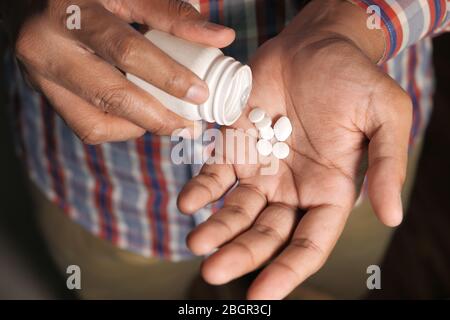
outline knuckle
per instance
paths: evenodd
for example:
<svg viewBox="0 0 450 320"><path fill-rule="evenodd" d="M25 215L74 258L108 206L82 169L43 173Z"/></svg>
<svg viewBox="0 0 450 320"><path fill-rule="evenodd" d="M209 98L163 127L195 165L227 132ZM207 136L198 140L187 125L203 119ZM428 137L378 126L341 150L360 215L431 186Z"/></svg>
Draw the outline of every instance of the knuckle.
<svg viewBox="0 0 450 320"><path fill-rule="evenodd" d="M175 13L176 17L187 18L194 17L198 15L198 13L193 6L189 3L184 1L178 0L170 0L168 3L169 8L169 12Z"/></svg>
<svg viewBox="0 0 450 320"><path fill-rule="evenodd" d="M43 1L37 1L34 3L30 4L30 12L26 13L20 20L18 24L12 27L15 37L14 49L19 58L21 56L27 57L30 53L34 53L37 48L45 48L47 44L51 41L50 36L56 29L60 29L66 25L67 14L66 11L68 6L70 5L67 0L60 0L58 1L52 1L47 4ZM32 12L34 14L28 14Z"/></svg>
<svg viewBox="0 0 450 320"><path fill-rule="evenodd" d="M33 59L33 54L35 50L36 42L35 36L33 32L26 28L20 32L16 40L14 50L16 55L19 60L24 61L29 61Z"/></svg>
<svg viewBox="0 0 450 320"><path fill-rule="evenodd" d="M126 5L127 5L126 1L116 0L104 0L103 3L103 4L107 10L108 10L114 14L119 14L125 11L126 11Z"/></svg>
<svg viewBox="0 0 450 320"><path fill-rule="evenodd" d="M32 22L28 25L23 27L19 33L14 44L14 53L18 60L22 63L22 67L26 68L32 73L35 71L45 75L54 75L57 77L61 76L60 59L51 59L57 54L56 49L48 45L52 39L50 35L43 33L41 34L33 29L38 29ZM67 70L71 66L67 66Z"/></svg>
<svg viewBox="0 0 450 320"><path fill-rule="evenodd" d="M23 56L27 54L30 50L30 43L29 38L22 33L20 33L18 38L15 44L15 52L17 56L19 59Z"/></svg>
<svg viewBox="0 0 450 320"><path fill-rule="evenodd" d="M27 31L25 30L19 34L14 46L14 53L21 66L21 70L29 72L30 74L39 73L47 75L54 74L58 69L58 63L54 60L47 58L52 54L42 44L45 39L43 39L32 31Z"/></svg>
<svg viewBox="0 0 450 320"><path fill-rule="evenodd" d="M97 106L106 113L109 113L120 116L127 116L131 111L131 107L133 104L133 99L131 94L127 92L126 88L118 87L107 88L101 89L96 92L93 98L93 104Z"/></svg>
<svg viewBox="0 0 450 320"><path fill-rule="evenodd" d="M121 66L125 68L129 67L133 62L133 60L138 39L132 35L127 35L125 36L121 36L115 39L111 43L109 50L114 63Z"/></svg>

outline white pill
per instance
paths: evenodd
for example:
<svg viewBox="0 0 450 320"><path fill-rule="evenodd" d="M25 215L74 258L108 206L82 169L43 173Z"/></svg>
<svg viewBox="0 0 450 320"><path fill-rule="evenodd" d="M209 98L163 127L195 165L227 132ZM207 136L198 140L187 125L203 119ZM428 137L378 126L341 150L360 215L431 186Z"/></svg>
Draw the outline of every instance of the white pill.
<svg viewBox="0 0 450 320"><path fill-rule="evenodd" d="M254 124L259 130L263 130L261 129L271 126L272 122L271 118L269 116L265 115L262 120Z"/></svg>
<svg viewBox="0 0 450 320"><path fill-rule="evenodd" d="M258 107L256 107L250 112L249 117L250 121L253 123L257 123L261 121L264 117L266 114L264 110Z"/></svg>
<svg viewBox="0 0 450 320"><path fill-rule="evenodd" d="M274 131L272 127L270 126L262 128L259 132L261 138L265 140L269 140L270 141L274 136Z"/></svg>
<svg viewBox="0 0 450 320"><path fill-rule="evenodd" d="M290 152L289 146L286 143L282 142L278 142L273 145L272 152L275 157L281 160L287 158Z"/></svg>
<svg viewBox="0 0 450 320"><path fill-rule="evenodd" d="M258 141L256 146L259 154L263 156L268 156L271 154L272 150L272 145L269 141L262 139Z"/></svg>
<svg viewBox="0 0 450 320"><path fill-rule="evenodd" d="M287 140L292 133L293 128L291 123L289 119L285 116L283 116L275 123L274 128L274 133L277 140L282 142Z"/></svg>

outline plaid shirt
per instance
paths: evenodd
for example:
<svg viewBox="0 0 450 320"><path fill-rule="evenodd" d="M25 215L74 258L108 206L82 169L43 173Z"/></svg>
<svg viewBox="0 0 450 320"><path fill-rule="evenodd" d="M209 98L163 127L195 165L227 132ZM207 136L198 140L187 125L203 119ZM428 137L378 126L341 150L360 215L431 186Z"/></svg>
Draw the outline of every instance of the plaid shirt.
<svg viewBox="0 0 450 320"><path fill-rule="evenodd" d="M44 193L72 219L94 234L111 242L115 245L142 255L177 260L192 256L185 245L186 234L196 225L208 217L214 208L205 208L192 217L181 215L176 206L176 198L184 183L199 170L199 166L174 165L170 159L171 147L170 137L155 137L148 133L140 139L119 143L108 143L97 146L83 145L43 97L26 86L15 64L9 55L7 73L10 86L12 118L17 138L17 148L25 163L31 178ZM371 5L379 5L386 42L386 52L381 67L395 79L411 96L414 104L414 121L411 136L411 146L423 130L428 120L432 105L433 81L431 39L427 35L444 30L449 24L450 1L442 0L361 0L354 3L365 8ZM279 33L290 19L295 16L304 1L284 0L191 0L211 21L228 25L237 31L237 40L232 46L226 49L226 53L244 62L263 42Z"/></svg>

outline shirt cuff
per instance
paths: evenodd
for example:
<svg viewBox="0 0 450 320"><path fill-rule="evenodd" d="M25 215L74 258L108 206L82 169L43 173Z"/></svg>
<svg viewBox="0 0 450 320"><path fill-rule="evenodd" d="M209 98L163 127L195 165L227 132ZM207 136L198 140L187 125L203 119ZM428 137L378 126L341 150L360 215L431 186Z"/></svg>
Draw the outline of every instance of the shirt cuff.
<svg viewBox="0 0 450 320"><path fill-rule="evenodd" d="M383 57L380 62L384 62L395 56L402 50L418 41L428 35L443 31L450 26L450 0L348 0L351 2L363 8L369 15L379 19L380 25L385 37L385 52Z"/></svg>

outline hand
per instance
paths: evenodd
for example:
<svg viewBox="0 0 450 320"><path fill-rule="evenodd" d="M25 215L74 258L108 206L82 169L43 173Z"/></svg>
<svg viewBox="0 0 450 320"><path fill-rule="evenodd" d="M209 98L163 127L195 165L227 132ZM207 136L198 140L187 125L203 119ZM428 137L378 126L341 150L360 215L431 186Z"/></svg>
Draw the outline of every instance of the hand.
<svg viewBox="0 0 450 320"><path fill-rule="evenodd" d="M127 80L119 70L134 74L174 96L198 104L205 101L209 94L206 84L186 68L175 62L128 24L134 22L165 31L194 42L216 47L225 47L234 40L234 30L206 22L190 4L177 0L80 0L75 3L81 8L81 30L69 30L66 26L66 9L75 2L69 0L29 1L21 0L20 4L35 8L21 22L9 21L15 44L16 54L30 82L47 97L55 109L84 142L92 144L126 140L141 136L147 130L156 134L171 134L175 129L184 128L192 130L194 123L186 120L171 112L153 97Z"/></svg>
<svg viewBox="0 0 450 320"><path fill-rule="evenodd" d="M354 205L362 159L368 149L368 193L375 212L381 221L389 226L398 225L402 220L401 189L405 176L409 135L412 118L411 102L406 93L373 63L381 57L383 48L381 34L355 34L352 30L361 30L365 20L365 13L356 6L338 1L327 1L329 11L322 12L324 1L313 1L285 31L259 49L251 64L254 74L254 89L249 105L262 107L275 119L286 114L291 120L295 131L287 142L292 150L290 156L281 162L276 175L261 175L261 165L205 164L200 174L186 185L179 198L179 208L186 213L192 213L219 198L238 181L239 185L226 195L224 207L193 231L188 238L188 246L196 255L205 255L220 249L206 259L202 267L203 276L210 284L223 284L267 264L249 289L248 297L252 299L281 299L323 265L335 244ZM236 126L243 128L251 127L245 115ZM356 25L350 28L342 26L351 22Z"/></svg>

